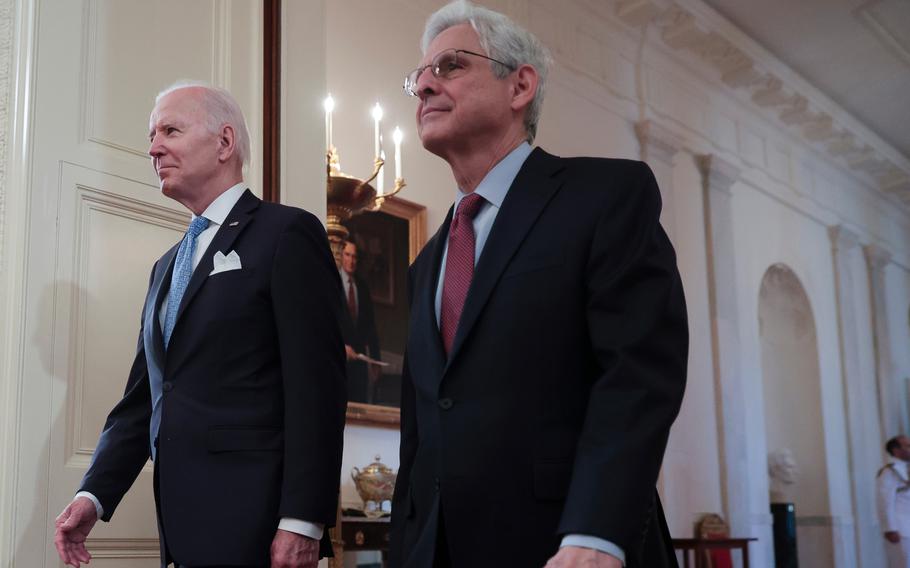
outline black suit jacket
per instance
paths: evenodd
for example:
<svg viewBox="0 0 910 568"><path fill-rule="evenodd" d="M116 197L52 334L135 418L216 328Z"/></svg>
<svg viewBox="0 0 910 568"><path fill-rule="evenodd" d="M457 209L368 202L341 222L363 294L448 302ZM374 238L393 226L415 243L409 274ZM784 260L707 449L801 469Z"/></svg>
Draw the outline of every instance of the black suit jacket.
<svg viewBox="0 0 910 568"><path fill-rule="evenodd" d="M585 158L561 159L536 148L521 168L503 203L479 259L449 358L444 353L433 306L440 264L452 212L411 267L411 317L403 379L400 466L393 507L392 567L431 567L441 511L452 561L457 568L494 566L541 567L557 551L562 535L578 533L608 540L625 549L627 566L652 568L676 564L655 487L670 427L680 407L685 382L688 342L685 304L673 248L659 224L660 195L651 171L641 162Z"/></svg>
<svg viewBox="0 0 910 568"><path fill-rule="evenodd" d="M175 561L186 565L268 564L270 544L281 516L333 525L336 515L345 410L344 357L338 322L340 280L322 226L316 218L302 210L261 201L246 190L226 219L194 272L181 303L169 347L165 353L158 313L170 283L177 245L167 252L153 267L137 350L123 398L110 413L81 488L99 497L107 521L149 457L149 424L151 412L149 373L159 373L163 380L163 403L155 466L156 497L164 563L167 550ZM226 254L233 250L240 256L242 269L210 275L216 250Z"/></svg>
<svg viewBox="0 0 910 568"><path fill-rule="evenodd" d="M365 281L354 274L354 281L358 309L356 318L352 317L348 308L347 299L342 286L342 299L344 307L341 318L341 330L344 343L351 346L356 352L366 354L375 359L381 359L379 340L377 332L372 301L369 288ZM367 365L362 361L347 361L348 389L349 400L357 402L369 402L368 397L369 387Z"/></svg>

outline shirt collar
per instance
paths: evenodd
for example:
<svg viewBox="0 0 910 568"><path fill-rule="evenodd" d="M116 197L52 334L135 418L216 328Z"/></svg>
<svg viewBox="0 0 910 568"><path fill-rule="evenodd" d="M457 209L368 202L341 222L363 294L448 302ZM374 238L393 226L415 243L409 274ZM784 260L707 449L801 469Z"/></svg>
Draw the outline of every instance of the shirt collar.
<svg viewBox="0 0 910 568"><path fill-rule="evenodd" d="M208 219L211 225L222 225L229 214L247 188L245 183L241 182L229 188L221 194L207 207L202 216ZM197 215L193 215L194 220Z"/></svg>
<svg viewBox="0 0 910 568"><path fill-rule="evenodd" d="M533 150L529 143L525 141L514 149L489 171L474 191L499 210L514 180L527 158ZM467 194L458 189L454 205L456 212L460 202Z"/></svg>

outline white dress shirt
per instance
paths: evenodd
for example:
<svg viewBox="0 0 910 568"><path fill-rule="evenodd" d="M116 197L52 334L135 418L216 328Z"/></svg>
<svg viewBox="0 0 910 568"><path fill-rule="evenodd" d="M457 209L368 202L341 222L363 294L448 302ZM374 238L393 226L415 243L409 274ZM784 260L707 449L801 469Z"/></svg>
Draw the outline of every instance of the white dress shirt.
<svg viewBox="0 0 910 568"><path fill-rule="evenodd" d="M192 262L194 271L198 266L206 251L223 223L247 188L246 184L242 182L233 186L222 193L207 207L202 216L209 220L209 226L198 235ZM314 523L292 518L282 518L278 525L279 529L303 535L318 540L322 538L325 527L320 523ZM74 498L85 497L93 501L99 520L103 515L103 508L96 496L89 492L81 491L76 494ZM164 330L169 294L169 290L163 299L159 312L159 324ZM203 267L210 272L213 267Z"/></svg>
<svg viewBox="0 0 910 568"><path fill-rule="evenodd" d="M533 149L526 141L513 150L491 169L473 192L483 197L484 201L473 221L475 237L475 265L479 262L483 249L500 209L516 176ZM625 564L625 554L621 548L610 541L589 535L568 534L561 541L561 547L572 546L594 549L614 556ZM437 322L439 326L448 244L448 238L444 246L435 299L435 309ZM467 194L457 189L453 215L461 201Z"/></svg>

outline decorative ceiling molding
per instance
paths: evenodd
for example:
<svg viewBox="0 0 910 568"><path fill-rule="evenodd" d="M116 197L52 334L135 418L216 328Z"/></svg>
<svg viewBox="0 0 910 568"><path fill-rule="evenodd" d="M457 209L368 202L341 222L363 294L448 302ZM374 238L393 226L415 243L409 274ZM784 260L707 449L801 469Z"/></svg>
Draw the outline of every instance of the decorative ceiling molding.
<svg viewBox="0 0 910 568"><path fill-rule="evenodd" d="M881 42L906 64L910 67L910 29L903 28L910 12L910 5L904 0L869 0L855 9L853 13L860 21L866 25Z"/></svg>
<svg viewBox="0 0 910 568"><path fill-rule="evenodd" d="M793 72L780 72L779 68L790 69L769 54L759 58L755 53L762 50L744 34L731 32L737 29L731 24L724 26L716 24L722 17L708 18L676 0L614 0L616 16L629 25L636 27L651 25L657 28L662 41L673 50L690 52L718 72L723 83L732 89L746 93L757 107L773 114L782 126L794 130L810 145L818 148L846 167L857 172L884 193L898 197L905 205L910 205L910 160L867 130L848 113L829 100L819 103L819 92Z"/></svg>

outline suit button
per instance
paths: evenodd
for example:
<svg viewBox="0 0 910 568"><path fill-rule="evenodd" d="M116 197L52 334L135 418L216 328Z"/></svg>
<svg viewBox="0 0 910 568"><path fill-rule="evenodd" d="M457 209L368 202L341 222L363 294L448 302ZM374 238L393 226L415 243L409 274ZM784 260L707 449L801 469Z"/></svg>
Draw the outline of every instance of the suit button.
<svg viewBox="0 0 910 568"><path fill-rule="evenodd" d="M438 477L435 477L434 480L434 487L436 492L438 492L440 489L440 481Z"/></svg>
<svg viewBox="0 0 910 568"><path fill-rule="evenodd" d="M170 381L165 381L162 385L162 388L164 392L169 392L173 389L173 385Z"/></svg>
<svg viewBox="0 0 910 568"><path fill-rule="evenodd" d="M453 400L450 398L443 398L438 401L439 407L443 410L448 410L452 408L454 404Z"/></svg>

